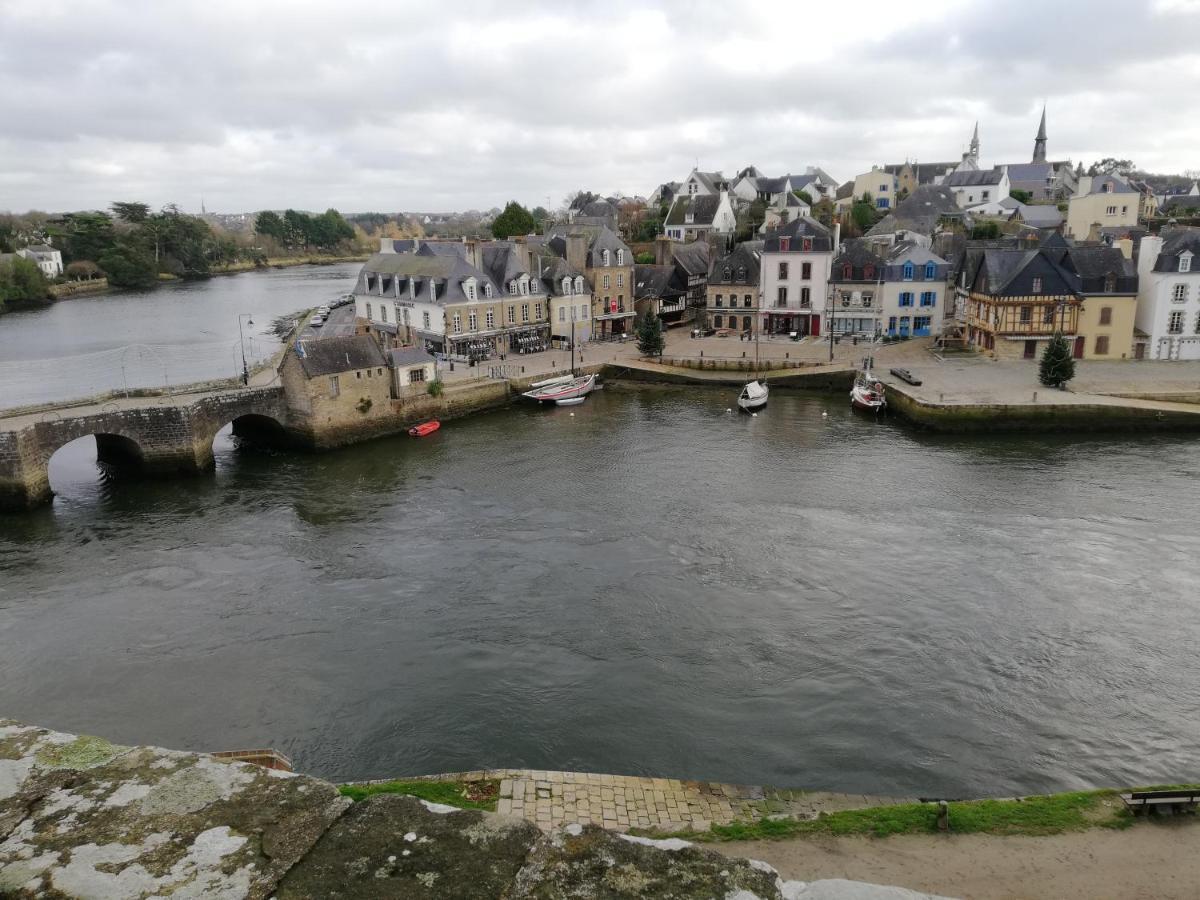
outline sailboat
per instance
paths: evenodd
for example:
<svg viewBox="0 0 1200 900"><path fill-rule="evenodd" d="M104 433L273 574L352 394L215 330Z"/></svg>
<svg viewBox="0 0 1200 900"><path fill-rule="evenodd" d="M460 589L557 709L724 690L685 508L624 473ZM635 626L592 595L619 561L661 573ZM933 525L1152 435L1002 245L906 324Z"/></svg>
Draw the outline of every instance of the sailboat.
<svg viewBox="0 0 1200 900"><path fill-rule="evenodd" d="M574 358L575 342L574 318L572 318L571 345L571 374L533 383L530 390L523 393L522 396L541 402L553 402L559 405L578 405L594 388L596 378L595 374L580 376L576 375Z"/></svg>
<svg viewBox="0 0 1200 900"><path fill-rule="evenodd" d="M738 407L744 411L753 412L767 405L769 394L769 389L765 379L760 377L758 373L759 365L759 335L760 327L755 330L755 375L754 379L745 384L737 401Z"/></svg>

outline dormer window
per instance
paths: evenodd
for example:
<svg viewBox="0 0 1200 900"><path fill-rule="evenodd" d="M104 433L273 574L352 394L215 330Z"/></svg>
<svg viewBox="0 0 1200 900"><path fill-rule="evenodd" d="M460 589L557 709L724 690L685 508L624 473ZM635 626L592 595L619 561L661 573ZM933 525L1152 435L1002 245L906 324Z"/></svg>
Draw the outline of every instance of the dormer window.
<svg viewBox="0 0 1200 900"><path fill-rule="evenodd" d="M739 267L737 271L737 280L740 282L745 282L746 278L746 271L745 267Z"/></svg>
<svg viewBox="0 0 1200 900"><path fill-rule="evenodd" d="M848 264L843 266L843 278L847 280L852 279L853 275L853 266Z"/></svg>
<svg viewBox="0 0 1200 900"><path fill-rule="evenodd" d="M932 280L936 277L937 269L936 264L931 261L926 263L924 276L926 280Z"/></svg>
<svg viewBox="0 0 1200 900"><path fill-rule="evenodd" d="M779 250L782 252L786 252L790 251L790 237L779 237Z"/></svg>
<svg viewBox="0 0 1200 900"><path fill-rule="evenodd" d="M802 239L802 251L811 251L813 248L812 239L807 237Z"/></svg>
<svg viewBox="0 0 1200 900"><path fill-rule="evenodd" d="M694 213L689 211L685 215L685 224L694 224Z"/></svg>
<svg viewBox="0 0 1200 900"><path fill-rule="evenodd" d="M624 265L624 253L623 249L617 249L617 265L619 266Z"/></svg>
<svg viewBox="0 0 1200 900"><path fill-rule="evenodd" d="M574 285L576 293L584 293L584 286L583 279L580 275L575 278L575 285Z"/></svg>
<svg viewBox="0 0 1200 900"><path fill-rule="evenodd" d="M730 267L724 267L723 272L723 281L730 282L732 273Z"/></svg>
<svg viewBox="0 0 1200 900"><path fill-rule="evenodd" d="M467 299L471 301L475 300L475 283L471 280L467 280L464 284L464 290Z"/></svg>
<svg viewBox="0 0 1200 900"><path fill-rule="evenodd" d="M511 295L516 295L518 291L517 282L515 279L509 282L508 289L508 293Z"/></svg>
<svg viewBox="0 0 1200 900"><path fill-rule="evenodd" d="M486 298L492 298L493 294L492 287L490 283L485 283L484 288L484 294Z"/></svg>
<svg viewBox="0 0 1200 900"><path fill-rule="evenodd" d="M1041 277L1035 277L1032 279L1031 292L1033 294L1041 294L1043 289L1043 281Z"/></svg>
<svg viewBox="0 0 1200 900"><path fill-rule="evenodd" d="M910 281L914 279L915 267L911 261L906 261L902 270L904 281Z"/></svg>
<svg viewBox="0 0 1200 900"><path fill-rule="evenodd" d="M1117 280L1115 274L1111 273L1106 273L1104 280L1104 292L1108 293L1112 293L1116 291Z"/></svg>
<svg viewBox="0 0 1200 900"><path fill-rule="evenodd" d="M607 248L602 251L602 265L606 267L610 265L610 252Z"/></svg>
<svg viewBox="0 0 1200 900"><path fill-rule="evenodd" d="M1193 254L1190 251L1186 251L1179 256L1179 266L1178 271L1182 273L1191 272Z"/></svg>
<svg viewBox="0 0 1200 900"><path fill-rule="evenodd" d="M572 293L571 286L571 279L568 277L564 277L562 283L562 291L564 295L568 295Z"/></svg>
<svg viewBox="0 0 1200 900"><path fill-rule="evenodd" d="M865 280L872 280L875 276L875 269L873 265L864 266L863 272L863 276Z"/></svg>

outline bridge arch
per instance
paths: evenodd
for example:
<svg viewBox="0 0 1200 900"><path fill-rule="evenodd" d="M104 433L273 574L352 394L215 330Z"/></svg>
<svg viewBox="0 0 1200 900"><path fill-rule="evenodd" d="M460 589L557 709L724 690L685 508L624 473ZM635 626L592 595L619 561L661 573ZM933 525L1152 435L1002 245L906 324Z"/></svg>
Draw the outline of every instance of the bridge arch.
<svg viewBox="0 0 1200 900"><path fill-rule="evenodd" d="M215 453L222 435L228 434L232 442L240 446L275 449L288 446L288 434L283 423L273 415L261 412L248 412L233 417L216 428L209 437L208 448L210 453Z"/></svg>
<svg viewBox="0 0 1200 900"><path fill-rule="evenodd" d="M50 494L73 494L80 485L93 485L139 474L144 470L146 459L144 448L136 439L124 434L100 431L76 436L68 435L55 445L46 445L43 463L44 477Z"/></svg>

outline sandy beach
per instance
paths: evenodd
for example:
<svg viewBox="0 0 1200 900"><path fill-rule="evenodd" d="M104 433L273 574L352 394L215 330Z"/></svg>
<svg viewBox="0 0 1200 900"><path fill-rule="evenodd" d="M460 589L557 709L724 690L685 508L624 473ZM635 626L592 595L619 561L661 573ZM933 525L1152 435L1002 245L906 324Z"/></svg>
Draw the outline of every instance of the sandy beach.
<svg viewBox="0 0 1200 900"><path fill-rule="evenodd" d="M776 867L785 879L843 878L893 885L966 900L1096 900L1111 898L1157 900L1191 900L1200 896L1200 822L1174 821L1161 823L1142 823L1123 831L1100 829L1042 837L974 835L944 836L918 835L883 838L849 837L824 837L776 841L740 842L709 845L724 854L763 860Z"/></svg>

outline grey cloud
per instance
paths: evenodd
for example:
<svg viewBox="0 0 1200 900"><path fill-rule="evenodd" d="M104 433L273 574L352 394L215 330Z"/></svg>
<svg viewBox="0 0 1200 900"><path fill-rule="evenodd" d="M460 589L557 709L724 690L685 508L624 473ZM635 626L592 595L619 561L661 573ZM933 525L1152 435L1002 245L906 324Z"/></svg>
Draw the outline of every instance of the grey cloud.
<svg viewBox="0 0 1200 900"><path fill-rule="evenodd" d="M817 163L843 179L884 160L955 158L980 118L986 161L1027 159L1041 101L1049 101L1052 156L1126 155L1146 165L1179 169L1200 163L1189 157L1197 132L1179 109L1190 104L1189 78L1158 77L1143 85L1148 46L1194 78L1200 56L1188 45L1198 17L1106 3L969 2L945 11L915 3L910 24L880 36L862 22L891 22L895 6L853 3L825 33L811 27L804 5L773 4L592 2L435 4L352 0L337 4L173 0L169 3L63 2L20 7L0 2L0 122L0 209L101 207L119 196L195 208L202 193L211 208L241 210L288 205L383 210L488 207L514 197L532 205L579 187L647 193L659 182L684 176L694 162L729 172L750 162L775 172Z"/></svg>

